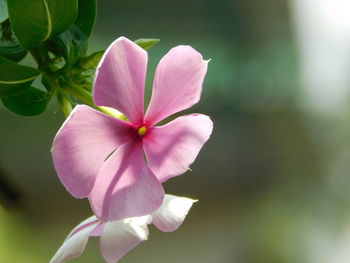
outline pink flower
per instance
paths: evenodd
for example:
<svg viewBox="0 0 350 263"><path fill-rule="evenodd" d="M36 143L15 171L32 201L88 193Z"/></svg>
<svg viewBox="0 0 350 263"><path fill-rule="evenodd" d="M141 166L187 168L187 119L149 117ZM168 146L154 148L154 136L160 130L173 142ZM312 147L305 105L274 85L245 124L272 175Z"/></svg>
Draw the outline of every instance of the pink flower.
<svg viewBox="0 0 350 263"><path fill-rule="evenodd" d="M128 252L140 243L148 238L148 230L147 225L152 222L159 229L164 232L171 232L176 230L182 223L195 200L183 197L178 197L170 195L165 195L164 201L159 209L151 215L106 222L100 220L93 216L85 220L73 229L49 263L62 263L70 259L78 257L81 255L87 243L89 236L100 236L100 246L101 252L106 262L111 263L117 262L120 259Z"/></svg>
<svg viewBox="0 0 350 263"><path fill-rule="evenodd" d="M96 216L101 219L114 220L150 214L160 206L165 195L161 183L170 178L184 173L194 161L200 150L212 132L212 123L209 117L199 114L184 115L163 126L154 125L172 114L188 108L199 101L203 82L207 69L207 61L202 60L202 55L189 46L179 46L172 49L162 58L155 73L152 98L145 115L144 112L144 90L147 62L147 52L128 39L121 37L112 43L105 53L98 67L94 85L94 101L96 105L110 107L122 112L129 121L125 121L106 115L87 106L80 105L76 107L58 132L53 143L52 153L54 165L60 179L70 193L77 198L88 197Z"/></svg>

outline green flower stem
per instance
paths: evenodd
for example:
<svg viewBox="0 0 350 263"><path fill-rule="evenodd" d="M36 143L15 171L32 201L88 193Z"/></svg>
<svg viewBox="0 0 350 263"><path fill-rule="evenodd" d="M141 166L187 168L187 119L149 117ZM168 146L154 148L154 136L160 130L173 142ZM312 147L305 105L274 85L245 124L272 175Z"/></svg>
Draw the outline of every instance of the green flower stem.
<svg viewBox="0 0 350 263"><path fill-rule="evenodd" d="M95 108L98 107L94 104L92 95L90 92L83 88L79 86L79 85L72 81L68 81L67 86L66 84L65 90L79 99L83 102Z"/></svg>
<svg viewBox="0 0 350 263"><path fill-rule="evenodd" d="M66 118L69 116L73 108L72 109L72 105L65 92L59 91L61 92L57 92L57 100L63 113Z"/></svg>
<svg viewBox="0 0 350 263"><path fill-rule="evenodd" d="M33 48L29 50L31 54L37 63L38 64L38 68L40 69L42 73L42 77L43 81L42 82L49 94L50 98L55 94L57 90L59 90L60 86L57 81L57 73L54 72L54 67L51 63L48 53L46 49L43 45L40 45L40 46Z"/></svg>

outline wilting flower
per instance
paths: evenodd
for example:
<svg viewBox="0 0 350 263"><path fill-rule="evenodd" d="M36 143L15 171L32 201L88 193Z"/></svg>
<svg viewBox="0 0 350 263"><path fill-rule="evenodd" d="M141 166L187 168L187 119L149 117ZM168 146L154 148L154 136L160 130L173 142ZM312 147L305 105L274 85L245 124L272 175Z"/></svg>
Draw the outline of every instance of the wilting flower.
<svg viewBox="0 0 350 263"><path fill-rule="evenodd" d="M73 229L50 262L51 263L61 263L73 258L80 256L86 246L89 236L100 236L100 246L101 252L104 258L108 263L112 263L116 262L120 259L128 252L140 243L148 238L148 231L147 224L153 223L158 229L164 232L168 232L175 231L182 223L195 200L183 197L178 197L171 195L165 195L164 201L158 210L151 215L124 219L115 221L102 221L93 216L85 220Z"/></svg>
<svg viewBox="0 0 350 263"><path fill-rule="evenodd" d="M172 114L188 108L199 101L203 82L207 69L207 61L202 60L202 55L189 46L179 46L172 49L162 58L155 72L152 97L146 113L144 115L144 91L147 63L147 52L128 39L120 37L106 51L98 67L94 84L94 101L96 105L110 107L123 113L128 121L121 120L104 114L87 106L80 105L75 108L56 135L53 143L52 154L55 167L60 179L70 193L77 198L88 197L96 216L101 219L114 220L150 214L160 206L164 196L164 191L161 183L170 178L184 173L194 161L200 150L212 132L212 123L209 117L199 114L184 115L163 126L154 125Z"/></svg>

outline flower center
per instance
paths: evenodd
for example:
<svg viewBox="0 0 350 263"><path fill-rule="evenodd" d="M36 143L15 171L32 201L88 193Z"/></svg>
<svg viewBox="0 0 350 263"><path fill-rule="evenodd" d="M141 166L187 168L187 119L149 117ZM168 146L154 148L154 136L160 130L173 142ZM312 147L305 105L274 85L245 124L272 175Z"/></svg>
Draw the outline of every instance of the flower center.
<svg viewBox="0 0 350 263"><path fill-rule="evenodd" d="M147 133L147 129L146 126L143 126L139 128L137 132L140 137L142 137Z"/></svg>

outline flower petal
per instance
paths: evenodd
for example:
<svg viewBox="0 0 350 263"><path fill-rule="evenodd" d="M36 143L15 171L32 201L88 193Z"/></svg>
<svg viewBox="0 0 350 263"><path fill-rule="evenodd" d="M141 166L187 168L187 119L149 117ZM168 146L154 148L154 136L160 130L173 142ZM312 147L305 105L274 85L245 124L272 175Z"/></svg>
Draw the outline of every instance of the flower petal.
<svg viewBox="0 0 350 263"><path fill-rule="evenodd" d="M130 124L124 121L103 114L85 105L78 105L74 109L57 134L54 140L52 148L52 157L55 168L60 179L70 193L77 198L82 198L87 196L90 192L93 186L95 179L102 164L111 152L131 138L130 135Z"/></svg>
<svg viewBox="0 0 350 263"><path fill-rule="evenodd" d="M117 149L103 165L100 170L93 189L89 196L92 207L97 217L106 220L115 220L149 214L156 210L161 204L164 197L164 191L162 186L156 177L152 173L147 166L144 159L141 144L133 142L128 142Z"/></svg>
<svg viewBox="0 0 350 263"><path fill-rule="evenodd" d="M146 75L148 55L146 51L133 42L124 37L120 37L111 44L104 54L97 68L95 81L94 82L94 101L97 106L106 106L114 108L120 111L133 123L141 121L143 119L144 109L144 88Z"/></svg>
<svg viewBox="0 0 350 263"><path fill-rule="evenodd" d="M114 263L121 259L125 254L138 245L141 241L147 240L148 236L148 229L146 225L133 220L131 217L130 219L120 220L105 223L101 236L100 242L100 246L101 252L105 260L109 263Z"/></svg>
<svg viewBox="0 0 350 263"><path fill-rule="evenodd" d="M211 134L213 125L209 117L201 114L193 114L180 117L171 122L166 125L158 127L153 127L152 129L144 140L144 149L149 167L161 182L163 182L170 178L181 174L188 170L190 165L193 163L200 150Z"/></svg>
<svg viewBox="0 0 350 263"><path fill-rule="evenodd" d="M80 256L85 248L86 245L90 234L93 229L100 223L99 221L95 221L95 223L91 222L79 227L79 224L75 229L79 228L79 231L78 231L73 234L72 233L74 230L69 234L67 238L58 250L54 256L51 260L50 263L61 263L65 262L70 259L75 258Z"/></svg>
<svg viewBox="0 0 350 263"><path fill-rule="evenodd" d="M76 226L69 234L66 239L66 240L68 239L73 235L78 232L82 229L87 227L88 226L97 222L100 222L95 215L92 216L86 219Z"/></svg>
<svg viewBox="0 0 350 263"><path fill-rule="evenodd" d="M181 225L189 211L194 202L198 201L189 198L183 197L179 197L172 195L166 194L164 198L163 202L161 206L157 211L152 214L153 224L159 229L164 232L171 232L176 230Z"/></svg>
<svg viewBox="0 0 350 263"><path fill-rule="evenodd" d="M170 50L161 60L156 70L153 87L153 94L145 118L147 123L152 125L162 120L172 114L190 107L199 101L202 89L202 85L207 69L208 61L204 61L201 54L189 46L179 46Z"/></svg>

